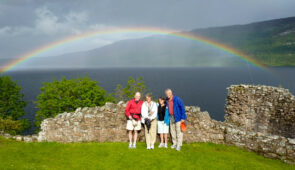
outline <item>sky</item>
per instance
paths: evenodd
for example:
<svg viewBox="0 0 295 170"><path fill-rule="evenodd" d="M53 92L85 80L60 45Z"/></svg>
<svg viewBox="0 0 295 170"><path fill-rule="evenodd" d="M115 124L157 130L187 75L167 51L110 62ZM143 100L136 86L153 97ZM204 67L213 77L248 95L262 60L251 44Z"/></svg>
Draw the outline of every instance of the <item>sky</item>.
<svg viewBox="0 0 295 170"><path fill-rule="evenodd" d="M65 37L89 31L98 30L103 30L111 28L132 27L152 27L167 28L177 30L190 30L198 28L240 24L245 24L253 22L295 16L295 0L150 0L146 1L140 0L0 0L0 59L6 59L10 60L48 43L56 41ZM145 37L151 34L117 34L115 35L101 36L83 40L60 47L43 54L44 56L59 55L65 53L88 50L96 48L116 42L124 39Z"/></svg>

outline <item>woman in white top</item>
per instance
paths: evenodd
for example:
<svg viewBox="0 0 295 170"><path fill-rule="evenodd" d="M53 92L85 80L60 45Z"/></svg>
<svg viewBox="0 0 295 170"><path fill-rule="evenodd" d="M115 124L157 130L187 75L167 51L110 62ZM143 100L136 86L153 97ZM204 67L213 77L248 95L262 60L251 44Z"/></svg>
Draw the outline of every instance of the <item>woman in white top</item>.
<svg viewBox="0 0 295 170"><path fill-rule="evenodd" d="M152 97L148 94L145 96L146 100L142 105L141 112L142 117L141 119L144 124L145 124L145 135L147 147L147 149L154 149L154 145L156 140L157 118L157 112L158 110L157 105L153 100L152 102ZM145 123L147 122L145 121L150 121L151 125L149 131Z"/></svg>

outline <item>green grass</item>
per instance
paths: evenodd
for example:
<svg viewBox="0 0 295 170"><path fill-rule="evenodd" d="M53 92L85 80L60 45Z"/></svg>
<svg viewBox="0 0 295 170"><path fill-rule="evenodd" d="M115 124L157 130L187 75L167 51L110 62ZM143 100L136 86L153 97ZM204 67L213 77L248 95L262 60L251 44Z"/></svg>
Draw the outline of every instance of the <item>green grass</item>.
<svg viewBox="0 0 295 170"><path fill-rule="evenodd" d="M51 143L27 143L8 140L0 138L0 169L265 169L269 170L278 169L295 169L295 166L286 164L281 161L268 159L254 153L236 147L223 145L218 145L210 143L205 143L185 144L180 152L170 149L165 149L145 150L145 143L138 143L137 149L128 149L128 143L78 143L64 144L49 142Z"/></svg>

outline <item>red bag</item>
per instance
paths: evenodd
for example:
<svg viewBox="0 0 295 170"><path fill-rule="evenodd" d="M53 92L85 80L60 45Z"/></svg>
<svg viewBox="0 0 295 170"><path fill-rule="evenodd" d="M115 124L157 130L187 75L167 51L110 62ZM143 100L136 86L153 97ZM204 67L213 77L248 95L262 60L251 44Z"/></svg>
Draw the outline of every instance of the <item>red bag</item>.
<svg viewBox="0 0 295 170"><path fill-rule="evenodd" d="M186 123L185 122L181 122L180 127L182 132L185 132L186 130Z"/></svg>

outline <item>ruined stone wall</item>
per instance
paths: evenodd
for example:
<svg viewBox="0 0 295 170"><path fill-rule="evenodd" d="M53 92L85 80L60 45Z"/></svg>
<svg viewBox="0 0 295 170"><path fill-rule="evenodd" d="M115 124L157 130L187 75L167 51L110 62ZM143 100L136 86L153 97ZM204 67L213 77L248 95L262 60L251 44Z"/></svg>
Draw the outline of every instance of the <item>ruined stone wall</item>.
<svg viewBox="0 0 295 170"><path fill-rule="evenodd" d="M267 134L285 136L283 137L295 138L295 99L293 95L286 89L268 86L237 85L228 88L228 94L226 108L226 114L225 118L227 123L231 123L244 128L248 131L259 132Z"/></svg>
<svg viewBox="0 0 295 170"><path fill-rule="evenodd" d="M274 158L283 160L288 163L295 163L295 129L294 96L287 90L280 88L265 86L237 85L228 88L228 95L225 110L226 112L225 117L226 121L222 122L211 119L208 112L201 111L199 107L191 106L186 106L188 127L184 135L184 142L188 143L197 142L211 142L219 144L228 144L254 151L266 157ZM104 107L78 108L75 112L58 114L55 118L49 118L42 121L40 134L31 136L13 136L17 140L22 140L27 142L36 141L81 142L85 141L108 142L127 142L128 140L126 129L126 118L124 112L126 103L120 102L117 104L107 103ZM139 137L139 141L144 141L143 127Z"/></svg>
<svg viewBox="0 0 295 170"><path fill-rule="evenodd" d="M39 141L47 141L70 142L77 142L88 141L105 142L109 141L116 142L127 142L128 138L126 128L126 118L124 113L126 105L126 103L121 102L117 104L109 103L102 107L82 108L84 109L78 108L74 113L65 113L57 115L55 118L49 118L44 120L41 125L41 131L39 134ZM208 112L201 112L199 107L191 107L187 106L188 126L187 133L184 137L184 141L189 143L198 141L207 142L223 143L223 130L216 127L221 123L211 119ZM139 134L139 140L144 142L144 127Z"/></svg>
<svg viewBox="0 0 295 170"><path fill-rule="evenodd" d="M284 162L294 164L295 162L295 139L293 138L286 138L282 136L274 135L269 135L259 132L255 132L247 131L243 128L238 127L230 124L227 124L224 135L224 142L227 144L233 145L237 146L241 148L245 148L252 151L256 152L264 156L265 157L284 160Z"/></svg>

